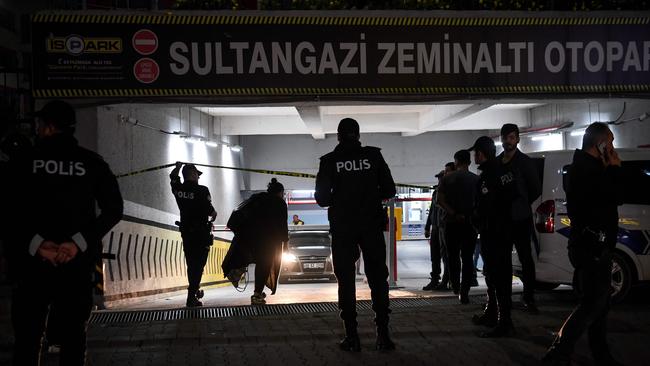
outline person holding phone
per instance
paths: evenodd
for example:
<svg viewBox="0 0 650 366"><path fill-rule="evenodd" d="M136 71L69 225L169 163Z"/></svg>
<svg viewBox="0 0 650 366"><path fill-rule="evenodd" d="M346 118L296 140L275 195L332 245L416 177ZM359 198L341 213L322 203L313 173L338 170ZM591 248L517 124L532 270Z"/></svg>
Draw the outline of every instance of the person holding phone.
<svg viewBox="0 0 650 366"><path fill-rule="evenodd" d="M582 296L581 301L564 323L553 343L543 358L543 362L548 364L569 365L575 344L584 331L588 329L589 346L597 365L621 365L613 357L609 349L606 338L606 326L611 296L611 281L612 253L617 242L618 222L618 207L622 202L621 160L613 146L614 135L605 123L595 122L586 129L581 149L576 150L569 170L566 191L568 215L571 221L571 230L568 246L569 259L574 267L574 282Z"/></svg>

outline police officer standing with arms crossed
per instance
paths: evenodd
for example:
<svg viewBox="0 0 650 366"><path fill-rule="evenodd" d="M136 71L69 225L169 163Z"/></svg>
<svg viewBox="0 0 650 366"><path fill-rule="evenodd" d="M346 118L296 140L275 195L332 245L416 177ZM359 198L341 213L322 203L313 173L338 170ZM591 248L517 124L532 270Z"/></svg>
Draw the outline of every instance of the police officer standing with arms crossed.
<svg viewBox="0 0 650 366"><path fill-rule="evenodd" d="M621 365L611 355L606 338L607 315L610 309L612 253L617 241L618 225L618 206L622 204L623 184L621 177L621 161L613 146L614 135L605 123L595 122L587 128L583 137L582 149L576 149L568 174L568 180L566 184L567 211L571 222L571 229L568 246L569 259L574 268L574 281L582 295L581 302L567 319L543 360L546 364L569 365L574 346L584 331L588 329L589 345L596 365Z"/></svg>
<svg viewBox="0 0 650 366"><path fill-rule="evenodd" d="M76 122L75 111L67 102L53 101L46 104L37 114L37 142L34 150L15 177L20 183L15 193L24 199L16 208L15 223L17 246L16 286L13 294L12 315L15 334L14 365L39 365L41 343L50 307L55 307L62 323L60 365L81 365L85 364L86 328L92 307L93 295L93 272L102 251L102 238L122 218L123 202L116 179L109 167L100 156L79 146L73 135ZM96 214L96 205L100 213Z"/></svg>
<svg viewBox="0 0 650 366"><path fill-rule="evenodd" d="M474 150L474 160L481 172L479 179L476 201L475 215L473 222L480 234L481 240L481 252L484 262L484 271L488 294L488 301L483 314L474 316L472 320L475 324L495 327L491 330L480 335L484 338L510 336L514 331L511 317L512 275L511 242L508 238L509 226L511 222L511 205L516 193L514 175L496 160L496 150L493 140L486 136L480 136L470 150Z"/></svg>
<svg viewBox="0 0 650 366"><path fill-rule="evenodd" d="M382 156L379 148L367 146L361 147L359 125L354 119L346 118L341 120L337 129L339 142L334 151L321 157L320 165L316 180L315 197L318 204L322 207L329 207L328 215L332 237L332 251L334 271L338 281L338 292L340 315L344 322L346 337L340 342L340 348L347 351L360 351L360 342L357 330L356 312L355 263L362 252L365 271L370 289L377 330L376 348L380 350L394 350L395 346L389 336L388 327L389 318L388 273L386 262L386 247L383 234L383 230L386 224L386 216L382 206L382 200L394 197L396 193L395 185L389 169Z"/></svg>
<svg viewBox="0 0 650 366"><path fill-rule="evenodd" d="M528 156L520 151L517 147L520 140L518 127L514 124L504 124L500 131L502 145L504 150L497 158L503 165L515 175L517 194L512 203L511 213L513 222L510 226L511 231L509 237L514 244L522 267L522 280L524 288L523 295L523 301L524 307L529 313L534 314L539 313L534 300L535 278L535 264L531 250L531 244L533 223L531 205L541 194L542 189L540 180L533 162Z"/></svg>
<svg viewBox="0 0 650 366"><path fill-rule="evenodd" d="M201 173L193 164L184 164L178 161L170 174L170 185L180 211L180 229L183 242L183 248L186 260L189 286L186 304L189 307L203 306L199 299L203 297L203 292L200 288L200 282L213 239L211 231L211 224L216 219L217 213L212 205L210 193L207 187L197 184ZM183 165L182 171L184 182L180 183L179 171Z"/></svg>

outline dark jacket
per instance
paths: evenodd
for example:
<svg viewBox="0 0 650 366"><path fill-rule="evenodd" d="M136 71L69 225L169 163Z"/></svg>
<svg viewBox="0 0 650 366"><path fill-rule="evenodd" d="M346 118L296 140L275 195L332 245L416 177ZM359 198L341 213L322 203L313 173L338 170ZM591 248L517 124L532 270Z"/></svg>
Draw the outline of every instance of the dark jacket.
<svg viewBox="0 0 650 366"><path fill-rule="evenodd" d="M178 174L179 168L174 168L170 174L170 183L172 192L174 195L180 211L181 225L181 232L202 231L209 231L208 218L214 211L209 190L206 186L200 185L196 182L186 181L182 183Z"/></svg>
<svg viewBox="0 0 650 366"><path fill-rule="evenodd" d="M515 153L511 160L505 164L506 168L511 171L514 175L516 183L516 196L513 201L511 211L513 221L521 221L527 219L532 216L531 204L541 195L542 189L542 184L533 160L517 148ZM496 158L501 163L504 153L503 152Z"/></svg>
<svg viewBox="0 0 650 366"><path fill-rule="evenodd" d="M379 148L368 146L362 147L358 141L352 142L342 142L337 145L334 151L321 157L319 170L316 180L315 197L318 204L322 207L329 207L328 214L331 230L347 230L358 229L359 226L368 228L381 227L385 224L385 213L382 207L382 200L394 197L396 193L395 185L389 169L381 153Z"/></svg>
<svg viewBox="0 0 650 366"><path fill-rule="evenodd" d="M441 180L439 187L439 191L437 195L437 200L446 205L445 208L457 215L463 215L468 221L472 214L475 206L476 194L476 187L478 183L479 177L475 174L466 170L457 170L447 175ZM455 216L446 215L445 220L446 223L453 222L458 222Z"/></svg>
<svg viewBox="0 0 650 366"><path fill-rule="evenodd" d="M571 224L570 245L580 245L585 242L578 239L584 234L586 228L594 232L603 231L606 235L606 243L611 248L615 247L618 229L618 207L623 201L623 190L621 178L622 172L621 167L611 166L605 167L600 159L596 158L581 150L576 150L573 157L573 161L568 172L568 180L566 185L567 209Z"/></svg>
<svg viewBox="0 0 650 366"><path fill-rule="evenodd" d="M477 187L476 206L473 219L475 228L480 232L503 232L511 222L511 209L512 201L516 194L516 184L513 173L507 169L495 159L483 163L478 167L481 172Z"/></svg>
<svg viewBox="0 0 650 366"><path fill-rule="evenodd" d="M74 241L80 249L78 256L66 265L75 266L86 271L92 272L102 252L102 239L121 219L123 212L123 202L117 181L109 167L99 155L79 146L74 137L62 134L40 140L36 145L20 174L23 180L21 186L24 202L21 206L29 209L19 213L21 246L22 255L35 258L35 253L43 240L50 240L59 243L66 241ZM98 207L99 215L95 214Z"/></svg>
<svg viewBox="0 0 650 366"><path fill-rule="evenodd" d="M441 207L437 203L437 198L438 186L435 186L431 197L431 204L425 225L425 231L431 232L437 230L441 225L441 221L440 221L443 211Z"/></svg>
<svg viewBox="0 0 650 366"><path fill-rule="evenodd" d="M271 291L273 295L276 291L280 270L283 242L288 242L288 220L287 205L283 199L266 192L262 192L253 195L241 204L231 215L227 225L235 234L230 248L222 264L222 269L226 275L231 269L247 267L251 263L259 263L263 261L271 261L271 266L266 285Z"/></svg>

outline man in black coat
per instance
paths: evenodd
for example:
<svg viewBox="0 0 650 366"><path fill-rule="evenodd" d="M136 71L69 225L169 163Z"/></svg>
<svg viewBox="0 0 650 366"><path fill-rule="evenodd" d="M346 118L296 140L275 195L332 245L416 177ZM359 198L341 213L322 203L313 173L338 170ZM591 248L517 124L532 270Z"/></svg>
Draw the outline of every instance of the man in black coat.
<svg viewBox="0 0 650 366"><path fill-rule="evenodd" d="M210 193L207 187L197 183L202 173L192 164L186 164L183 168L184 183L180 183L179 171L183 163L177 162L175 167L170 174L170 185L180 211L180 230L183 241L183 248L186 260L188 277L188 293L186 303L188 307L203 306L199 299L203 296L203 292L200 288L200 282L213 239L211 231L211 223L216 219L217 213L212 205Z"/></svg>
<svg viewBox="0 0 650 366"><path fill-rule="evenodd" d="M516 193L516 184L513 173L507 170L496 159L496 151L493 140L486 136L479 137L470 150L474 150L474 160L481 172L477 189L476 205L473 223L480 233L481 241L481 252L484 262L484 273L487 286L488 298L488 303L483 314L474 316L472 320L475 324L495 327L490 331L482 333L481 337L500 337L512 335L514 329L511 318L512 275L511 242L508 238L509 231L508 227L511 223L511 205Z"/></svg>
<svg viewBox="0 0 650 366"><path fill-rule="evenodd" d="M620 365L611 355L606 338L607 315L610 309L612 254L617 241L618 225L618 206L622 204L623 191L621 175L621 161L613 145L614 135L605 123L595 122L587 128L583 137L582 149L575 150L572 163L569 169L566 187L567 209L571 224L571 229L568 246L569 259L574 268L574 281L582 292L581 302L567 319L558 333L558 335L544 358L544 362L561 365L569 365L575 344L584 331L588 329L589 344L596 365Z"/></svg>
<svg viewBox="0 0 650 366"><path fill-rule="evenodd" d="M383 234L386 223L386 216L382 207L382 200L394 197L396 190L392 175L378 147L361 146L359 126L355 119L345 118L338 125L338 138L339 142L334 151L321 157L319 171L316 179L315 198L320 207L329 207L328 215L332 237L332 250L334 271L339 283L338 291L340 315L344 322L346 335L339 346L344 350L360 351L360 341L357 333L355 280L355 263L362 252L365 272L370 288L377 332L376 348L382 350L394 349L395 345L390 339L388 331L389 314L388 281L388 270L386 264L386 247Z"/></svg>
<svg viewBox="0 0 650 366"><path fill-rule="evenodd" d="M497 158L505 167L513 173L515 177L517 194L512 203L511 211L512 221L509 237L516 249L522 267L523 297L524 309L533 314L538 312L534 299L535 279L535 263L531 250L533 222L531 205L541 194L542 188L540 179L533 161L525 154L520 151L517 147L520 140L518 127L514 124L504 124L501 129L501 140L504 151Z"/></svg>
<svg viewBox="0 0 650 366"><path fill-rule="evenodd" d="M60 360L61 365L81 365L85 364L86 328L93 302L93 271L102 251L102 239L122 217L123 203L116 179L109 167L100 156L79 146L73 135L76 120L74 109L66 102L54 101L47 104L37 114L38 139L35 148L19 171L15 173L22 184L16 188L24 203L15 208L16 247L16 287L13 295L12 314L15 336L14 365L35 365L39 363L41 342L50 308L56 308L63 326L60 330L61 351Z"/></svg>

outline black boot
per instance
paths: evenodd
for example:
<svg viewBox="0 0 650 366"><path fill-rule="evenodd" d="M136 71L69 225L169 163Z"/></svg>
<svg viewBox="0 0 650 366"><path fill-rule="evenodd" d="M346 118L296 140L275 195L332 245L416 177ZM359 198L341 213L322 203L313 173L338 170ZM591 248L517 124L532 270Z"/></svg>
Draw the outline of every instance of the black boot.
<svg viewBox="0 0 650 366"><path fill-rule="evenodd" d="M191 296L188 295L186 302L186 306L189 307L199 307L203 305L202 302L197 299L195 295L191 295Z"/></svg>
<svg viewBox="0 0 650 366"><path fill-rule="evenodd" d="M348 322L344 325L345 329L345 337L340 341L339 345L340 349L345 351L360 352L361 350L360 340L358 334L356 321L354 322Z"/></svg>
<svg viewBox="0 0 650 366"><path fill-rule="evenodd" d="M430 282L425 286L422 289L422 290L427 291L431 291L435 289L438 285L438 281L432 278Z"/></svg>
<svg viewBox="0 0 650 366"><path fill-rule="evenodd" d="M495 327L498 322L498 315L495 309L496 305L486 304L484 308L484 312L480 314L475 314L472 318L472 322L476 325L480 325L488 327Z"/></svg>
<svg viewBox="0 0 650 366"><path fill-rule="evenodd" d="M480 336L482 338L494 338L509 337L515 334L515 330L512 322L509 318L504 320L500 319L496 327L489 331L481 333Z"/></svg>
<svg viewBox="0 0 650 366"><path fill-rule="evenodd" d="M377 325L377 329L376 350L395 350L395 344L390 338L389 332L387 324Z"/></svg>

